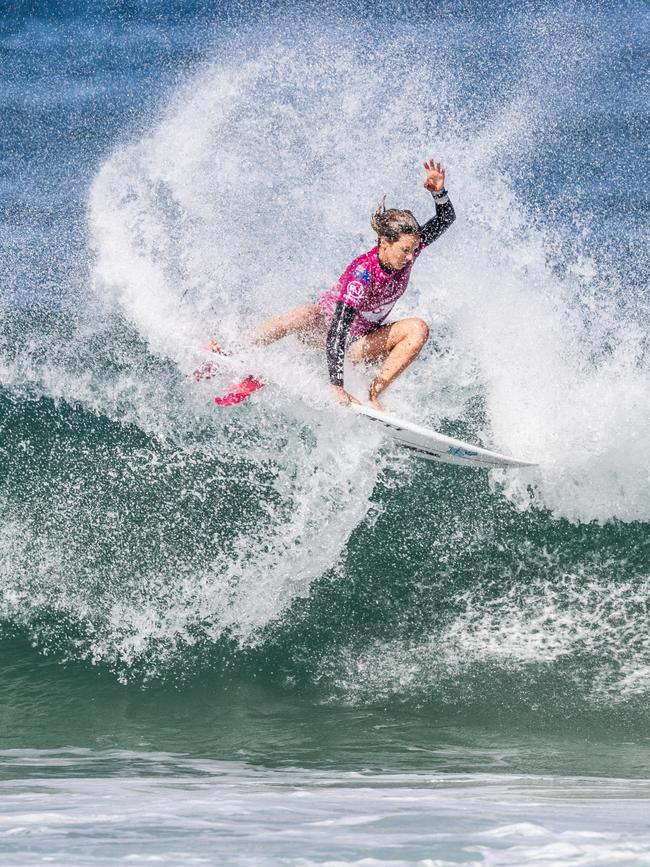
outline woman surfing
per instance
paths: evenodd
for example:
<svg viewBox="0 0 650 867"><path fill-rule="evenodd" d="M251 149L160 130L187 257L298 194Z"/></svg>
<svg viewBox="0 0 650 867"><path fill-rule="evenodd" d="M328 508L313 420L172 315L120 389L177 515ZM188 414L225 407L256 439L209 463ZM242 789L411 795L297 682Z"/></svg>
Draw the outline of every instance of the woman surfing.
<svg viewBox="0 0 650 867"><path fill-rule="evenodd" d="M444 186L445 171L440 162L424 161L425 175L424 187L432 194L436 207L436 215L421 227L410 210L386 209L383 201L372 216L371 225L378 238L377 245L351 262L333 287L323 294L316 303L302 305L264 323L250 339L254 345L268 345L292 333L308 345L325 348L331 385L339 401L344 404L360 402L344 388L344 362L346 354L353 363L383 361L381 369L370 385L368 399L375 408L382 409L377 398L418 355L428 338L429 328L421 318L407 318L390 323L386 321L394 305L406 290L413 264L423 250L439 237L454 221L455 213ZM264 383L249 376L226 399L217 399L217 403L232 404L244 399ZM209 348L220 354L221 347L213 340Z"/></svg>

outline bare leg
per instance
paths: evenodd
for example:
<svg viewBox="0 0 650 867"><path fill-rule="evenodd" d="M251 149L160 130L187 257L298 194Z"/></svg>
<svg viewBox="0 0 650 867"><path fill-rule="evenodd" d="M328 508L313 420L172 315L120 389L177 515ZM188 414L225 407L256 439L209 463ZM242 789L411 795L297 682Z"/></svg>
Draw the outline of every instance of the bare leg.
<svg viewBox="0 0 650 867"><path fill-rule="evenodd" d="M350 348L349 357L355 363L366 361L370 362L385 359L381 369L370 386L369 397L371 404L377 408L383 409L377 398L418 355L428 339L429 329L423 320L416 318L409 318L389 325L381 326L374 331L358 339Z"/></svg>
<svg viewBox="0 0 650 867"><path fill-rule="evenodd" d="M278 317L268 320L252 335L251 342L256 345L267 345L293 333L304 342L313 345L324 345L324 340L327 330L329 319L320 309L318 305L310 304L297 307Z"/></svg>

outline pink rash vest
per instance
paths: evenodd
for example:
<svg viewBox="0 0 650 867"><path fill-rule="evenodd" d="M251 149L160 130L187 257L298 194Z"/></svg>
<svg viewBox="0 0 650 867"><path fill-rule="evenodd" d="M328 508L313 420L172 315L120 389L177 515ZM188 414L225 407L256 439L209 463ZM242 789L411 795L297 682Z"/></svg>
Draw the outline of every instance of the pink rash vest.
<svg viewBox="0 0 650 867"><path fill-rule="evenodd" d="M407 288L413 264L424 248L424 244L420 244L415 252L413 261L400 270L391 272L385 271L379 263L378 248L376 247L358 257L349 264L335 285L319 298L318 305L326 314L333 315L337 302L342 302L354 308L357 314L350 328L349 335L353 339L370 332L384 323L398 299L403 295Z"/></svg>

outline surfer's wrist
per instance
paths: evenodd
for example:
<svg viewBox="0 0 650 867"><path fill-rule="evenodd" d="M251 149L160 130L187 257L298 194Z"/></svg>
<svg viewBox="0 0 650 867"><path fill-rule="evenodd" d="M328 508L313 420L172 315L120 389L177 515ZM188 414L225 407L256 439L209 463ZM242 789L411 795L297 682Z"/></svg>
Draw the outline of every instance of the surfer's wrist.
<svg viewBox="0 0 650 867"><path fill-rule="evenodd" d="M348 393L342 385L338 385L334 383L331 383L331 387L335 395L337 400L341 405L346 406L350 405L352 403L359 403L353 396Z"/></svg>
<svg viewBox="0 0 650 867"><path fill-rule="evenodd" d="M449 198L448 193L445 187L442 187L439 191L429 190L436 204L444 204L448 202Z"/></svg>

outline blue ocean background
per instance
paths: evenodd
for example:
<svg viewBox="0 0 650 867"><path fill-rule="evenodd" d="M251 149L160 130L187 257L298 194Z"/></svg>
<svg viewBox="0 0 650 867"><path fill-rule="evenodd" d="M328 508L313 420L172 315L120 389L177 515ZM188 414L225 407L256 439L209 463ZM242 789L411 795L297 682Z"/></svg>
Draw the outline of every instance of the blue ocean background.
<svg viewBox="0 0 650 867"><path fill-rule="evenodd" d="M650 640L650 387L648 263L648 7L640 2L423 3L407 4L137 2L4 2L0 19L0 317L0 636L2 651L0 860L5 864L92 864L151 859L159 863L271 864L648 863ZM428 219L433 205L422 189L422 160L443 158L458 221L419 262L397 315L421 315L432 327L427 350L386 395L392 412L540 464L532 470L480 472L429 463L399 452L330 402L323 356L291 341L240 353L241 374L255 369L271 384L241 407L217 411L211 397L232 382L233 369L200 384L191 377L210 335L232 344L264 318L317 297L373 239L368 219L380 198ZM362 395L369 371L348 371L349 383Z"/></svg>

